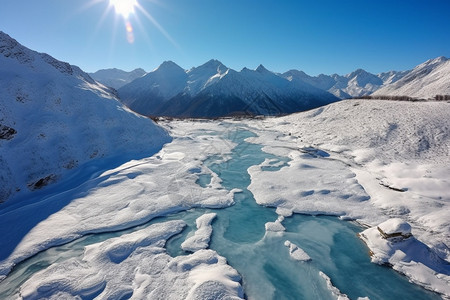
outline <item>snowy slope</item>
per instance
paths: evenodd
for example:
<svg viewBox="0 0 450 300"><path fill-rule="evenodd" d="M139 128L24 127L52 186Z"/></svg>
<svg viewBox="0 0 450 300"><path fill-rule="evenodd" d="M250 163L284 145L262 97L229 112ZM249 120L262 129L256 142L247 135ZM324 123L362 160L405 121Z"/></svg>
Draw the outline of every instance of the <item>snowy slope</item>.
<svg viewBox="0 0 450 300"><path fill-rule="evenodd" d="M165 62L157 69L119 89L120 98L131 109L144 115L155 115L193 117L216 117L236 114L265 115L278 115L317 107L338 100L336 97L304 82L290 81L266 69L261 65L255 70L244 69L239 72L228 68L217 60L211 60L200 66L186 71L172 62Z"/></svg>
<svg viewBox="0 0 450 300"><path fill-rule="evenodd" d="M161 148L164 143L170 141L168 134L149 120L131 112L118 101L114 91L96 82L79 68L57 60L45 54L35 52L23 46L3 32L0 32L0 124L1 128L0 143L0 203L16 194L26 194L66 177L73 170L90 161L109 157L134 154L138 156L151 154Z"/></svg>
<svg viewBox="0 0 450 300"><path fill-rule="evenodd" d="M306 152L311 153L318 149L352 166L359 182L363 184L365 190L371 196L370 203L376 207L381 209L389 216L406 218L413 226L415 235L426 240L428 244L440 248L442 242L450 246L450 228L447 223L450 218L450 197L448 193L450 189L450 169L450 115L449 104L445 102L416 103L374 100L347 100L326 106L312 111L264 121L262 126L283 132L286 136L282 141L296 146ZM367 223L373 211L364 212L360 211L360 215L366 215ZM441 250L450 258L450 251L444 246ZM274 140L261 134L261 140ZM274 191L278 197L280 191ZM257 193L265 194L264 190ZM267 192L264 197L270 197ZM271 149L269 143L266 148Z"/></svg>
<svg viewBox="0 0 450 300"><path fill-rule="evenodd" d="M113 88L118 89L126 84L130 83L132 81L145 75L146 74L145 70L139 68L129 72L114 68L110 69L105 69L99 70L94 73L88 73L93 79L105 85Z"/></svg>
<svg viewBox="0 0 450 300"><path fill-rule="evenodd" d="M399 80L385 86L374 93L374 96L379 95L406 96L428 99L428 98L432 98L437 95L450 95L450 59L442 56L437 58L429 60L417 66L405 75Z"/></svg>
<svg viewBox="0 0 450 300"><path fill-rule="evenodd" d="M450 225L450 180L450 104L445 102L414 102L371 100L346 100L313 110L278 118L267 118L251 125L257 125L258 137L251 140L264 145L264 151L280 156L286 156L291 159L286 166L277 171L264 170L264 164L248 168L252 182L249 188L258 204L275 207L279 215L288 216L293 213L338 215L343 219L353 219L374 228L373 232L379 234L376 226L390 218L399 218L412 226L413 242L386 247L386 259L373 258L373 262L380 263L389 262L395 270L404 274L413 282L443 294L446 300L450 295Z"/></svg>

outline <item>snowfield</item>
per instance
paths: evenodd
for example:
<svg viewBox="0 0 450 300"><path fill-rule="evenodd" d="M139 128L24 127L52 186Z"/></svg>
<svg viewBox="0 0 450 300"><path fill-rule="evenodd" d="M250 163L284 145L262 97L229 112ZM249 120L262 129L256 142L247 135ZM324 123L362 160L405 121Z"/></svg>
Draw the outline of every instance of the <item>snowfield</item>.
<svg viewBox="0 0 450 300"><path fill-rule="evenodd" d="M293 212L311 214L333 214L345 219L354 219L368 226L375 226L384 221L396 217L406 221L412 226L412 232L421 247L421 254L405 255L400 259L389 259L373 260L379 263L390 262L395 269L408 276L412 281L449 296L450 276L450 193L450 104L445 102L426 102L420 103L371 100L347 100L307 112L295 114L280 118L269 118L259 121L258 137L247 140L265 145L264 151L291 158L289 165L274 172L264 171L263 165L250 167L252 182L249 187L259 204L276 207L279 215L288 216ZM429 264L430 258L435 263Z"/></svg>

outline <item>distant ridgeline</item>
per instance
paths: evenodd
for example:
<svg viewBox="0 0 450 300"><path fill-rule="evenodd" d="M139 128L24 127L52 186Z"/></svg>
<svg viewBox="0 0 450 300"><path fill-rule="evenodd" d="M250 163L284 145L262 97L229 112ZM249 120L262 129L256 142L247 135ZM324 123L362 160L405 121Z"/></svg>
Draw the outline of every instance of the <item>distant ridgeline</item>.
<svg viewBox="0 0 450 300"><path fill-rule="evenodd" d="M408 71L390 71L375 75L360 69L346 75L326 75L310 76L301 71L291 70L281 74L269 71L261 65L255 71L245 68L238 72L227 67L217 60L211 60L200 66L186 71L171 61L166 61L155 70L142 76L135 71L118 75L118 70L107 70L101 74L105 84L119 76L122 83L129 82L118 89L121 101L131 109L143 115L155 117L196 117L211 118L232 116L282 115L311 109L343 99L355 98L418 101L423 99L450 100L450 60L442 56L427 61Z"/></svg>

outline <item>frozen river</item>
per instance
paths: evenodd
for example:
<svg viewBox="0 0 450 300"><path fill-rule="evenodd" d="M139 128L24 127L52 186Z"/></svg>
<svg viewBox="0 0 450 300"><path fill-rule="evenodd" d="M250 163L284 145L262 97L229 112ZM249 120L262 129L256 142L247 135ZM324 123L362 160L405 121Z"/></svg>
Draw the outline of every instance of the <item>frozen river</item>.
<svg viewBox="0 0 450 300"><path fill-rule="evenodd" d="M166 245L167 252L173 257L187 255L181 248L181 243L196 230L195 220L205 213L214 211L217 215L212 224L213 232L209 248L226 258L229 264L241 274L245 296L249 299L334 299L345 294L351 299L366 297L372 299L441 299L438 295L413 284L408 279L389 268L371 263L367 247L356 235L364 229L354 222L344 221L332 216L315 216L296 214L281 221L284 231L266 230L266 223L276 221L278 217L275 209L258 205L252 194L247 188L251 182L247 169L252 166L259 165L268 160L271 165L263 167L265 171L275 171L285 166L290 158L275 156L262 151L262 145L246 142L245 139L256 135L248 129L236 125L234 129L223 132L199 132L202 136L206 134L221 135L220 138L236 145L228 156L212 155L202 162L222 180L221 184L226 190L240 189L234 196L235 205L220 209L194 208L163 217L154 218L148 223L122 231L89 235L64 245L48 249L17 265L5 280L0 283L0 299L8 299L17 291L21 284L38 271L73 257L81 257L86 246L141 229L152 224L173 220L183 220L188 225L181 233L170 238ZM290 241L305 251L312 259L307 261L297 261L290 256L286 241ZM211 176L198 171L197 185L206 186L210 183ZM327 275L336 289L332 292L321 272Z"/></svg>

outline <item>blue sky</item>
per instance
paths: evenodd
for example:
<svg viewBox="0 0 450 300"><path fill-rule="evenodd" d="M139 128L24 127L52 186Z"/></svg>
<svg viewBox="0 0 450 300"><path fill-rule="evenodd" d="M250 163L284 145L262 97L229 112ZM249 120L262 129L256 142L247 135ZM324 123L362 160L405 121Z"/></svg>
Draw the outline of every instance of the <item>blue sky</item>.
<svg viewBox="0 0 450 300"><path fill-rule="evenodd" d="M346 74L360 67L374 73L391 70L407 70L428 59L443 55L450 57L450 0L392 0L388 1L352 0L179 0L137 0L141 8L129 16L129 21L133 28L134 43L128 43L124 18L116 13L108 0L0 0L0 29L31 49L47 53L57 58L79 66L84 70L91 72L103 68L117 67L126 70L141 67L150 72L165 60L171 60L187 69L201 64L212 58L218 59L229 67L239 70L244 67L255 68L260 64L276 72L298 69L312 75L337 73Z"/></svg>

